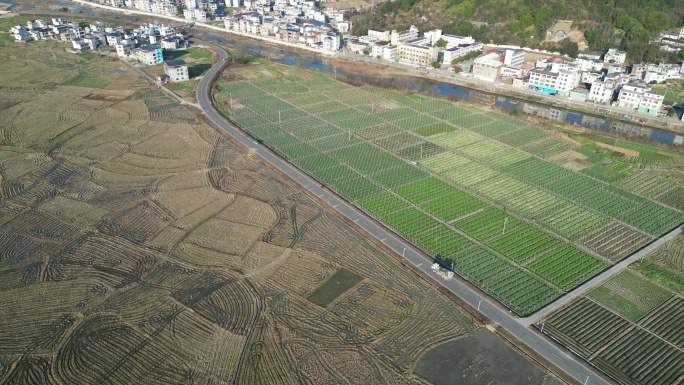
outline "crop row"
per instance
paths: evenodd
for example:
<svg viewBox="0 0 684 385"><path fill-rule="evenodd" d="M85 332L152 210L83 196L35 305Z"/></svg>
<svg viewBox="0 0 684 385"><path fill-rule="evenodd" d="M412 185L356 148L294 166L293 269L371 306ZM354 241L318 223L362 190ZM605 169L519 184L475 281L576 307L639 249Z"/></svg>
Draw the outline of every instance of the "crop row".
<svg viewBox="0 0 684 385"><path fill-rule="evenodd" d="M542 231L538 228L527 224L521 224L515 229L486 243L488 246L502 254L514 262L521 263L546 250L559 244L560 240L549 234Z"/></svg>
<svg viewBox="0 0 684 385"><path fill-rule="evenodd" d="M606 267L606 264L595 257L569 244L565 244L539 257L527 266L532 271L543 277L561 289L565 291L569 290Z"/></svg>

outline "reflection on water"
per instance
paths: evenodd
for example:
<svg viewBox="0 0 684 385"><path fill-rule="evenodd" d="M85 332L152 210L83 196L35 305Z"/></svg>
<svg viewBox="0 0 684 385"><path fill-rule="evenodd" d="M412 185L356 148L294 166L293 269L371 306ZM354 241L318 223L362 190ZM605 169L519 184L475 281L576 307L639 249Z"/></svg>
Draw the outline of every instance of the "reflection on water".
<svg viewBox="0 0 684 385"><path fill-rule="evenodd" d="M581 126L586 128L621 134L671 145L684 145L684 136L638 124L629 123L600 116L583 113L485 92L428 79L407 76L379 77L367 76L336 68L325 59L284 50L274 46L235 40L215 34L197 30L191 30L194 34L202 38L215 41L240 50L257 57L267 58L274 62L327 73L335 73L352 79L414 92L432 96L454 96L463 100L492 106L511 111L515 110L522 114L537 116L548 119Z"/></svg>

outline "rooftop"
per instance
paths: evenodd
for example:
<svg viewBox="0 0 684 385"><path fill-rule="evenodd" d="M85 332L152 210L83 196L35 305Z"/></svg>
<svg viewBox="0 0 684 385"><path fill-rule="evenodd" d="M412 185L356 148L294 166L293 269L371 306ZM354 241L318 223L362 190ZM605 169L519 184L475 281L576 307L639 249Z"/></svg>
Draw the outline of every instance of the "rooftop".
<svg viewBox="0 0 684 385"><path fill-rule="evenodd" d="M187 65L185 61L183 60L178 59L174 60L166 60L164 61L164 65L171 67L180 66L185 66Z"/></svg>

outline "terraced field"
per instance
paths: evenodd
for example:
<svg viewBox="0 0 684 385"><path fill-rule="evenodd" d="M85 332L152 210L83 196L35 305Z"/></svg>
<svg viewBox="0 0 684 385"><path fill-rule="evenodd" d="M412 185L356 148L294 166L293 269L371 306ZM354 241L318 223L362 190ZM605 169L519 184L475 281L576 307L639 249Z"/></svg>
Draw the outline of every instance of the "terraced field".
<svg viewBox="0 0 684 385"><path fill-rule="evenodd" d="M521 315L529 314L660 235L684 222L684 214L666 194L679 183L647 170L639 170L624 178L599 178L564 167L549 160L578 147L575 143L506 115L416 95L407 95L368 86L354 87L324 75L267 63L228 70L230 81L221 80L217 86L222 93L221 103L230 117L244 129L317 179L388 225L447 266L453 263L457 271ZM458 269L468 254L484 250L511 269L511 281L491 282L474 278L478 273ZM263 66L268 66L269 77L256 79L253 73L262 73ZM526 287L532 291L524 297L517 287Z"/></svg>
<svg viewBox="0 0 684 385"><path fill-rule="evenodd" d="M423 353L447 341L473 334L478 325L445 296L308 197L282 175L202 121L197 112L179 105L117 60L65 53L63 43L43 41L0 47L0 287L0 384L140 384L153 385L210 384L425 383L412 370ZM421 239L420 229L397 213L416 209L395 193L367 201L372 207L388 207L378 215L391 216ZM327 171L327 178L352 192L362 190L354 181L367 181L348 166ZM326 171L341 161L326 154L302 161ZM351 163L358 154L349 149L335 154ZM294 157L304 148L283 147ZM383 190L368 180L373 195ZM515 361L535 365L520 354ZM392 181L392 175L379 175L377 180ZM424 213L437 227L444 224ZM4 18L2 24L25 22ZM475 372L485 364L474 362ZM444 240L455 234L445 231Z"/></svg>

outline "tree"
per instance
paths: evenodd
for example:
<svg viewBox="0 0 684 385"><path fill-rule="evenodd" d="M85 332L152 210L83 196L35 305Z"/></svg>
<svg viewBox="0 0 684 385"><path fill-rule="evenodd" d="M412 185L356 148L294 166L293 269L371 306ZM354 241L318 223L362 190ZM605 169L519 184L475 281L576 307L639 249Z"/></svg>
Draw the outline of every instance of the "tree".
<svg viewBox="0 0 684 385"><path fill-rule="evenodd" d="M551 11L548 7L544 6L537 10L534 14L534 24L537 31L538 36L542 36L547 28L548 23L551 15Z"/></svg>
<svg viewBox="0 0 684 385"><path fill-rule="evenodd" d="M183 7L181 6L177 6L176 9L176 13L178 16L182 16L183 14Z"/></svg>
<svg viewBox="0 0 684 385"><path fill-rule="evenodd" d="M447 41L441 38L435 43L435 46L441 48L445 48L447 44Z"/></svg>
<svg viewBox="0 0 684 385"><path fill-rule="evenodd" d="M521 7L518 12L518 20L520 24L520 30L523 31L528 27L533 24L533 18L531 13L528 7Z"/></svg>
<svg viewBox="0 0 684 385"><path fill-rule="evenodd" d="M367 50L363 50L363 54L365 55L369 55L369 51Z"/></svg>
<svg viewBox="0 0 684 385"><path fill-rule="evenodd" d="M669 108L667 113L668 117L670 117L674 116L676 112L674 108Z"/></svg>
<svg viewBox="0 0 684 385"><path fill-rule="evenodd" d="M434 69L438 69L440 67L440 63L438 61L434 61L433 63L432 61L432 66Z"/></svg>
<svg viewBox="0 0 684 385"><path fill-rule="evenodd" d="M461 67L457 66L453 68L453 72L457 74L462 72L464 70Z"/></svg>
<svg viewBox="0 0 684 385"><path fill-rule="evenodd" d="M60 10L62 12L68 12L68 8L66 7L61 7Z"/></svg>

